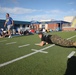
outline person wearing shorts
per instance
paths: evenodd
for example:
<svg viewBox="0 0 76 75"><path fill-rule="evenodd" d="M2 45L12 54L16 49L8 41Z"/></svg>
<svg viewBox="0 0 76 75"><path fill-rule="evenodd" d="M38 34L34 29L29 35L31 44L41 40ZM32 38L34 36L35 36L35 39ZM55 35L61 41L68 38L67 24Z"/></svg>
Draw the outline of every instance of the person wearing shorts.
<svg viewBox="0 0 76 75"><path fill-rule="evenodd" d="M9 15L9 13L6 13L6 20L4 26L4 28L7 24L8 33L9 37L7 38L11 38L11 29L14 24L13 20Z"/></svg>
<svg viewBox="0 0 76 75"><path fill-rule="evenodd" d="M57 35L50 35L44 34L41 32L39 32L38 35L41 40L42 41L38 44L35 44L41 46L42 46L46 44L53 44L65 47L75 47L76 49L76 42L71 40L64 39Z"/></svg>

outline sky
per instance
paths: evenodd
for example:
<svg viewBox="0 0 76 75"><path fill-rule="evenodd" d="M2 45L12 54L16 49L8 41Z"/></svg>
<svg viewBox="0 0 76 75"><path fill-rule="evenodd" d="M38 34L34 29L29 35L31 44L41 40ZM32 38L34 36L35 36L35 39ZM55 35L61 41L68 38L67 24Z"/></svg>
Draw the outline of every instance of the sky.
<svg viewBox="0 0 76 75"><path fill-rule="evenodd" d="M6 19L6 13L8 13L11 15L9 16L13 18L13 20L24 21L30 21L34 20L38 21L43 20L49 20L53 19L58 20L63 20L65 16L76 16L76 0L0 0L0 19Z"/></svg>

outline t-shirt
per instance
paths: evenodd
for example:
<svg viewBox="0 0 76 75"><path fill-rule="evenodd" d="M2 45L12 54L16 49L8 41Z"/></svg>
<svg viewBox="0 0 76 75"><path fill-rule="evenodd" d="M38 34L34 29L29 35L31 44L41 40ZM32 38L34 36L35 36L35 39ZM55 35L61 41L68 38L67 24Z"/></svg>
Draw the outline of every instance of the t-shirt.
<svg viewBox="0 0 76 75"><path fill-rule="evenodd" d="M11 17L7 17L9 18L6 18L6 23L7 25L11 25L13 20Z"/></svg>
<svg viewBox="0 0 76 75"><path fill-rule="evenodd" d="M52 43L51 39L50 39L52 35L49 35L43 34L41 40L41 41L48 42L46 43L51 44Z"/></svg>

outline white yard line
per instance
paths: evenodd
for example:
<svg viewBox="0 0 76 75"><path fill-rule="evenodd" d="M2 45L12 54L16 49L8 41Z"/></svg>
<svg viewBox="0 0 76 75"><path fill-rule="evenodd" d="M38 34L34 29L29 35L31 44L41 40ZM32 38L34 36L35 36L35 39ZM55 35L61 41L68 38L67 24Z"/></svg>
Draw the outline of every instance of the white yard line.
<svg viewBox="0 0 76 75"><path fill-rule="evenodd" d="M48 52L44 51L45 50L51 47L55 46L55 44L53 44L51 45L46 47L39 50L34 49L30 49L37 52L46 53Z"/></svg>
<svg viewBox="0 0 76 75"><path fill-rule="evenodd" d="M75 37L76 37L76 35L74 36L73 36L69 38L67 38L67 40L71 39Z"/></svg>
<svg viewBox="0 0 76 75"><path fill-rule="evenodd" d="M2 67L12 63L22 59L25 58L26 58L35 54L39 52L40 51L36 51L31 53L30 53L26 55L20 57L7 62L0 64L0 67ZM54 46L56 44L52 44L54 45L51 45L42 49L39 49L42 51L49 48Z"/></svg>
<svg viewBox="0 0 76 75"><path fill-rule="evenodd" d="M37 51L43 53L49 53L46 51L37 50L35 49L30 49L33 51Z"/></svg>
<svg viewBox="0 0 76 75"><path fill-rule="evenodd" d="M37 53L39 53L39 51L35 51L35 52L30 53L26 55L20 57L9 61L4 63L0 64L0 67L2 67L12 63L22 59L25 58L26 58L33 55ZM41 51L45 50L54 46L56 45L54 44L53 44L49 46L41 49L39 50ZM73 36L69 38L75 37Z"/></svg>
<svg viewBox="0 0 76 75"><path fill-rule="evenodd" d="M43 53L47 53L49 52L37 50L36 49L32 49L30 50L35 51Z"/></svg>
<svg viewBox="0 0 76 75"><path fill-rule="evenodd" d="M16 42L9 42L11 43L6 43L6 45L18 43Z"/></svg>
<svg viewBox="0 0 76 75"><path fill-rule="evenodd" d="M18 46L18 48L23 48L21 47L29 46L31 44L28 44L24 45Z"/></svg>
<svg viewBox="0 0 76 75"><path fill-rule="evenodd" d="M67 58L71 58L76 52L74 51L72 51L67 57ZM69 40L75 37L76 37L76 35L74 36L73 36L69 38L66 39Z"/></svg>
<svg viewBox="0 0 76 75"><path fill-rule="evenodd" d="M4 42L8 40L4 40L0 41L0 42Z"/></svg>
<svg viewBox="0 0 76 75"><path fill-rule="evenodd" d="M74 51L72 51L67 57L67 58L71 58L76 52Z"/></svg>

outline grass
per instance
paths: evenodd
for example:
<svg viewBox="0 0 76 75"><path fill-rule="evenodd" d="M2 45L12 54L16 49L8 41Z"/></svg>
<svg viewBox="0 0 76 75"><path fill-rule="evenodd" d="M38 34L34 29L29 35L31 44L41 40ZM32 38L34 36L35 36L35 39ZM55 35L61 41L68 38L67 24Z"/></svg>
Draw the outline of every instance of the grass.
<svg viewBox="0 0 76 75"><path fill-rule="evenodd" d="M15 62L2 67L0 67L0 75L64 75L67 68L67 64L68 60L67 57L71 51L76 50L75 48L66 48L58 46L53 46L55 47L52 47L46 50L48 52L47 54L43 53L38 53L26 58L20 60ZM50 45L47 45L42 47L36 46L33 44L40 42L40 39L39 39L37 34L33 35L27 36L14 37L10 39L6 38L0 39L0 41L5 40L6 40L8 41L0 42L0 64L4 63L5 62L9 61L22 56L33 52L31 49L36 49L38 50L48 46ZM76 35L76 32L54 32L50 33L47 34L56 34L62 37L63 38L68 38L72 36ZM29 46L21 48L18 48L18 46L23 45L25 44L30 44ZM6 44L6 43L10 43L11 42L16 42L18 43L7 45ZM76 37L74 38L71 39L76 41ZM75 55L76 57L76 54Z"/></svg>

